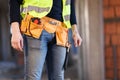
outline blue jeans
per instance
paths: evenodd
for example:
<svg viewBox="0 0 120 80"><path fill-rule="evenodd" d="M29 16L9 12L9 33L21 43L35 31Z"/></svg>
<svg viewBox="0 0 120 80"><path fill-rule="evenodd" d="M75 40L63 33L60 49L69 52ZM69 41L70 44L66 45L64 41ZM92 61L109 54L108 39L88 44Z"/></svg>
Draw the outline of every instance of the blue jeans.
<svg viewBox="0 0 120 80"><path fill-rule="evenodd" d="M24 57L25 65L25 80L41 80L41 78L43 66L46 60L47 65L47 69L48 75L49 80L64 80L64 70L63 65L65 60L66 52L66 48L61 46L56 45L56 43L54 42L51 43L51 41L55 38L54 34L51 34L47 32L44 29L39 39L33 39L35 38L25 36L24 39L24 49L25 53Z"/></svg>

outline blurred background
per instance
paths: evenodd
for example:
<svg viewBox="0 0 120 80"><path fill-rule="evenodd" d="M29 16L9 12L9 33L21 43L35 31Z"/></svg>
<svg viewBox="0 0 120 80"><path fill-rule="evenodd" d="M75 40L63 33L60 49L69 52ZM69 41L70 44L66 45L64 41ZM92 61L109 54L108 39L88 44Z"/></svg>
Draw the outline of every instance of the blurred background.
<svg viewBox="0 0 120 80"><path fill-rule="evenodd" d="M77 22L80 35L82 36L83 40L82 46L78 48L72 47L71 52L69 58L68 67L66 71L65 72L65 80L120 80L120 0L75 0L76 8L76 13L78 24ZM9 15L9 0L0 0L0 80L23 80L24 70L24 64L23 53L21 54L13 49L11 46L10 41L11 33L10 35ZM41 80L47 80L46 68L44 66L43 75L43 79Z"/></svg>

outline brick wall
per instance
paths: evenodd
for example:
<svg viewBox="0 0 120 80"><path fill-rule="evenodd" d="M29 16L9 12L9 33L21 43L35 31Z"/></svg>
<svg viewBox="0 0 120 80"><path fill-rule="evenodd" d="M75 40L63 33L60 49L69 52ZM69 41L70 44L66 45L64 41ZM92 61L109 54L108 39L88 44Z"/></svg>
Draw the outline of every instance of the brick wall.
<svg viewBox="0 0 120 80"><path fill-rule="evenodd" d="M115 78L119 79L120 80L120 0L103 0L103 7L104 23L104 31L105 39L104 37L105 41L105 61L106 79L109 80L115 80Z"/></svg>

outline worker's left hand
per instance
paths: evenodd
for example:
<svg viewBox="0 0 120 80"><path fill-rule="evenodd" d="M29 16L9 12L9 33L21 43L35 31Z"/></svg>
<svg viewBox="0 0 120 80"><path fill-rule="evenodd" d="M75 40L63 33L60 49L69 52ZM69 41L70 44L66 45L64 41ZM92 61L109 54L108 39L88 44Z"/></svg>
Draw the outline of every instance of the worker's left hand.
<svg viewBox="0 0 120 80"><path fill-rule="evenodd" d="M75 47L77 47L81 45L82 41L82 39L78 32L74 33L73 33L72 37L73 37Z"/></svg>
<svg viewBox="0 0 120 80"><path fill-rule="evenodd" d="M77 47L81 45L82 41L82 39L80 35L79 34L77 27L76 26L78 25L72 25L72 39L73 37L75 47Z"/></svg>

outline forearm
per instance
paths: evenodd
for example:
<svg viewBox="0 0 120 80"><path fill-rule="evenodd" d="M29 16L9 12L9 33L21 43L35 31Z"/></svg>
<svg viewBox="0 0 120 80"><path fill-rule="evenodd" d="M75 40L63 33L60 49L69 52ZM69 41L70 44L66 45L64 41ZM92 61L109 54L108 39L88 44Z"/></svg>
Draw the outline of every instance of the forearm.
<svg viewBox="0 0 120 80"><path fill-rule="evenodd" d="M11 0L9 1L10 11L10 23L15 22L20 22L20 4L18 0Z"/></svg>
<svg viewBox="0 0 120 80"><path fill-rule="evenodd" d="M75 0L71 0L71 8L70 21L71 25L77 24L75 12Z"/></svg>

